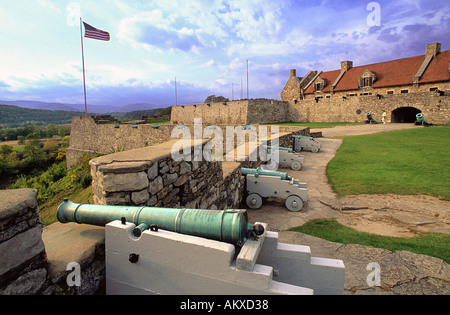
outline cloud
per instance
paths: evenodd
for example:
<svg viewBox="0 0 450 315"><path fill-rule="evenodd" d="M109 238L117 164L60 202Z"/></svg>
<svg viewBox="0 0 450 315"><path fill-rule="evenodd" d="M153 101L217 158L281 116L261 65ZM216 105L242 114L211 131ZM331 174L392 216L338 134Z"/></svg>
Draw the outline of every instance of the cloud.
<svg viewBox="0 0 450 315"><path fill-rule="evenodd" d="M355 66L424 54L426 43L441 42L443 51L450 48L450 9L447 5L448 0L403 0L395 1L379 0L381 11L381 26L371 27L367 24L367 17L371 12L365 9L370 1L310 1L286 0L281 2L264 0L243 1L239 0L192 0L164 0L140 1L100 0L84 8L85 14L95 25L111 32L112 41L104 45L89 41L87 57L88 102L100 104L108 103L122 105L139 102L169 104L174 102L174 77L177 77L179 104L202 102L208 95L215 94L231 98L233 83L235 98L239 94L241 78L246 92L246 60L250 60L250 97L278 98L289 75L289 69L296 69L299 77L311 70L335 70L340 68L340 61L352 60ZM83 95L79 40L79 30L67 27L65 6L54 0L35 0L33 10L42 14L31 13L17 2L10 1L0 8L0 17L6 21L0 33L8 50L0 53L0 99L7 95L15 99L26 97L46 101L83 102ZM37 38L42 42L41 34L46 34L49 45L39 45ZM110 8L106 11L98 10L106 5ZM16 21L28 21L24 25ZM28 39L18 41L19 36Z"/></svg>
<svg viewBox="0 0 450 315"><path fill-rule="evenodd" d="M55 5L52 1L48 0L37 0L37 3L44 8L58 13L62 13L62 10Z"/></svg>
<svg viewBox="0 0 450 315"><path fill-rule="evenodd" d="M194 32L185 28L180 30L168 29L163 29L156 27L152 25L146 25L141 28L141 33L137 40L142 43L164 49L170 49L175 48L184 51L189 51L196 47L201 47L203 46Z"/></svg>
<svg viewBox="0 0 450 315"><path fill-rule="evenodd" d="M122 19L119 25L120 30L118 36L120 40L131 42L137 47L142 47L147 48L151 46L158 48L164 51L175 49L186 52L190 51L198 47L203 46L196 31L185 26L177 28L173 25L175 21L173 17L164 13L160 10L153 10L151 11L145 11L134 15L128 18Z"/></svg>
<svg viewBox="0 0 450 315"><path fill-rule="evenodd" d="M397 33L397 27L390 27L392 28L387 28L382 30L377 38L379 40L389 43L397 42L399 40L403 37L400 33Z"/></svg>
<svg viewBox="0 0 450 315"><path fill-rule="evenodd" d="M87 82L87 96L88 104L95 105L103 105L120 106L138 103L146 103L167 106L175 105L174 80L146 82L132 78L113 84L109 82L93 82L91 76L91 80ZM18 89L4 84L0 80L0 99L9 100L31 100L62 103L76 104L80 104L84 103L84 92L82 78L66 77L61 76L53 78L26 79L22 78L14 78L17 80L21 80L23 84ZM201 102L209 95L213 94L211 90L202 86L193 84L185 81L177 80L178 98L178 104L191 104Z"/></svg>

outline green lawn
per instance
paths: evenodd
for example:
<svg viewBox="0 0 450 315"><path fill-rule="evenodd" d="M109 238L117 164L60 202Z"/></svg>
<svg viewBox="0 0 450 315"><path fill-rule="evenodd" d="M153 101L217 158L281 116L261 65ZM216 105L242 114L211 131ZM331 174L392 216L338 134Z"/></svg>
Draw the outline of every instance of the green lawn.
<svg viewBox="0 0 450 315"><path fill-rule="evenodd" d="M13 151L18 152L23 152L25 148L25 146L16 146L12 148Z"/></svg>
<svg viewBox="0 0 450 315"><path fill-rule="evenodd" d="M310 221L301 227L291 228L290 231L295 231L325 239L334 242L344 244L357 244L379 248L383 248L392 251L406 251L436 257L450 264L450 235L435 233L418 233L418 237L408 238L403 238L382 236L358 231L339 224L336 220L320 219Z"/></svg>
<svg viewBox="0 0 450 315"><path fill-rule="evenodd" d="M334 190L338 195L361 194L382 194L389 193L405 195L426 194L438 197L445 200L450 200L450 126L435 126L428 128L418 128L386 132L370 135L344 137L344 141L333 160L327 165L327 176Z"/></svg>

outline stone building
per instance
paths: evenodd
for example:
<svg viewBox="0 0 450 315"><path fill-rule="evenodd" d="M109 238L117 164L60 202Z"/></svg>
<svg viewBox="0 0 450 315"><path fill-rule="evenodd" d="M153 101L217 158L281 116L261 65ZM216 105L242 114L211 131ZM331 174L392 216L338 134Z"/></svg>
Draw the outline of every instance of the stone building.
<svg viewBox="0 0 450 315"><path fill-rule="evenodd" d="M450 123L449 105L450 87L450 50L442 51L440 42L426 45L426 54L418 56L354 67L352 61L342 61L340 69L331 71L310 71L303 77L297 77L295 68L291 70L290 76L281 94L281 100L289 102L289 117L294 121L364 121L367 112L371 112L380 121L383 110L388 113L388 121L395 122L414 122L416 114L422 112L427 120L436 123Z"/></svg>

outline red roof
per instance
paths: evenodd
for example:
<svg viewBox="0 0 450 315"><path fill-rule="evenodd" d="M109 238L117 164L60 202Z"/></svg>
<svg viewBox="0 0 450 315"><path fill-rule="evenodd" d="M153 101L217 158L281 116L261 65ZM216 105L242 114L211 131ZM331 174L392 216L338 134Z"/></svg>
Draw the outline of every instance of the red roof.
<svg viewBox="0 0 450 315"><path fill-rule="evenodd" d="M330 89L333 84L340 73L340 70L336 70L334 71L330 71L325 73L325 72L320 74L320 77L326 80L327 83L323 90L325 92L330 92ZM311 84L312 89L314 89L314 86L313 88Z"/></svg>
<svg viewBox="0 0 450 315"><path fill-rule="evenodd" d="M425 59L425 55L412 57L362 66L354 67L347 71L334 89L334 91L359 90L359 76L367 69L376 74L376 80L372 86L376 88L392 86L411 85L414 77ZM449 69L450 57L450 50L440 53L431 61L418 83L426 83L430 82L446 81L450 80L450 73ZM327 79L327 85L323 91L328 93L332 85L339 74L341 70L335 70L321 73L320 77ZM304 94L310 94L314 92L314 86L310 85Z"/></svg>
<svg viewBox="0 0 450 315"><path fill-rule="evenodd" d="M450 81L450 72L449 68L450 60L450 50L439 53L436 57L434 57L423 75L418 83L436 82L441 81Z"/></svg>

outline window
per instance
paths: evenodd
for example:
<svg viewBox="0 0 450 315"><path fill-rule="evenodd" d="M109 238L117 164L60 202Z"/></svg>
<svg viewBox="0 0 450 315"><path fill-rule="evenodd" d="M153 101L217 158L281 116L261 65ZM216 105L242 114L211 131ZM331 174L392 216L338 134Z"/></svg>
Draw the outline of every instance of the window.
<svg viewBox="0 0 450 315"><path fill-rule="evenodd" d="M387 94L394 94L394 91L390 90L392 91L387 91Z"/></svg>
<svg viewBox="0 0 450 315"><path fill-rule="evenodd" d="M362 78L362 87L367 87L372 86L373 80L373 78L371 77L366 77Z"/></svg>
<svg viewBox="0 0 450 315"><path fill-rule="evenodd" d="M401 90L402 95L403 94L405 94L409 93L409 90Z"/></svg>
<svg viewBox="0 0 450 315"><path fill-rule="evenodd" d="M366 69L359 77L359 86L360 88L371 87L376 80L376 74L368 69Z"/></svg>
<svg viewBox="0 0 450 315"><path fill-rule="evenodd" d="M439 89L436 87L432 87L434 88L430 88L429 91L436 91Z"/></svg>
<svg viewBox="0 0 450 315"><path fill-rule="evenodd" d="M322 91L324 86L325 85L321 82L317 83L315 83L314 87L315 89L314 88L315 93L317 91Z"/></svg>

